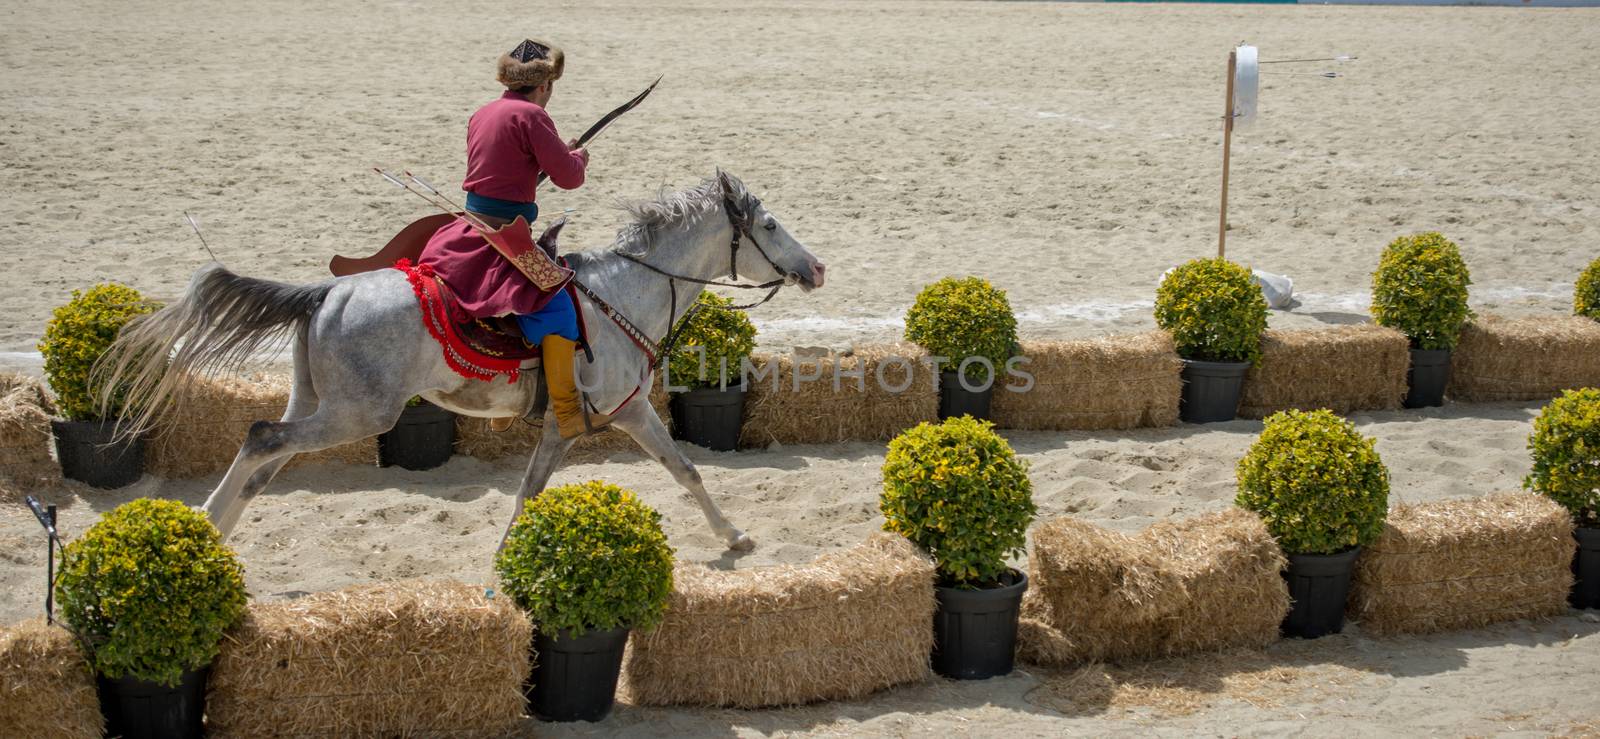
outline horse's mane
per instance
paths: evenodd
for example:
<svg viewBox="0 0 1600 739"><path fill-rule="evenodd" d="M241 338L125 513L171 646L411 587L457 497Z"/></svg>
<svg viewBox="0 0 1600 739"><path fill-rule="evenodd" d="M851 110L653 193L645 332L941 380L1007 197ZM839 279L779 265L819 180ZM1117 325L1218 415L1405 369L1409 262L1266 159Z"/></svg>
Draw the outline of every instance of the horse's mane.
<svg viewBox="0 0 1600 739"><path fill-rule="evenodd" d="M690 225L709 214L719 212L725 195L722 177L713 176L686 190L670 192L663 188L653 199L620 202L617 206L633 218L633 222L622 227L608 251L642 257L654 248L656 234L671 228ZM751 207L750 195L741 181L729 175L726 183L734 189L733 197L745 208Z"/></svg>

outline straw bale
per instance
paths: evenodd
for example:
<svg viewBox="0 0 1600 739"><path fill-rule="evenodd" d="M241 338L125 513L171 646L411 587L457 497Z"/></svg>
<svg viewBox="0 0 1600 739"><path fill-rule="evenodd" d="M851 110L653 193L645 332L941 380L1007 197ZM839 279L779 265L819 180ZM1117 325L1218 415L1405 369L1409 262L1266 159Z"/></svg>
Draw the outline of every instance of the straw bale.
<svg viewBox="0 0 1600 739"><path fill-rule="evenodd" d="M102 718L92 669L74 638L61 627L47 625L43 619L37 618L0 630L0 737L25 737L43 739L65 738L98 739L102 734Z"/></svg>
<svg viewBox="0 0 1600 739"><path fill-rule="evenodd" d="M1268 330L1262 338L1262 358L1249 369L1244 385L1238 414L1244 418L1261 418L1284 409L1312 410L1325 408L1341 414L1361 410L1398 409L1406 392L1409 361L1409 340L1399 331L1370 324L1311 330Z"/></svg>
<svg viewBox="0 0 1600 739"><path fill-rule="evenodd" d="M238 452L251 425L258 421L280 419L287 405L291 380L287 375L256 374L248 376L227 376L216 378L198 378L180 391L174 401L176 408L172 423L160 429L149 444L146 469L152 474L171 479L193 478L227 470ZM376 463L376 443L375 437L317 452L296 455L289 465L335 462L347 464L372 465Z"/></svg>
<svg viewBox="0 0 1600 739"><path fill-rule="evenodd" d="M61 480L60 468L51 455L52 439L50 420L56 410L42 384L36 379L20 374L0 374L0 480L11 486L24 488Z"/></svg>
<svg viewBox="0 0 1600 739"><path fill-rule="evenodd" d="M534 451L543 432L543 420L520 420L505 432L495 432L489 429L489 419L461 416L457 420L456 452L487 461L494 461L514 457L526 460ZM587 454L602 454L615 451L635 450L639 448L629 435L615 428L609 428L581 437L573 446L568 458ZM648 399L663 422L670 428L669 397L660 384L658 375Z"/></svg>
<svg viewBox="0 0 1600 739"><path fill-rule="evenodd" d="M211 673L206 717L213 736L387 736L431 733L505 735L520 720L526 703L521 689L530 672L531 623L507 598L485 598L483 587L443 581L408 581L348 588L284 602L252 603L244 620L227 634Z"/></svg>
<svg viewBox="0 0 1600 739"><path fill-rule="evenodd" d="M1078 429L1120 429L1174 425L1178 421L1182 364L1167 333L1158 331L1134 335L1065 342L1024 342L1020 352L1031 361L1018 368L1033 375L1035 385L1026 392L1011 392L1004 387L1018 382L1003 377L993 394L993 416L997 425L1004 428L1065 430Z"/></svg>
<svg viewBox="0 0 1600 739"><path fill-rule="evenodd" d="M1472 402L1539 400L1557 397L1563 390L1600 386L1600 322L1580 316L1551 316L1508 319L1486 316L1466 325L1452 357L1451 377L1447 392L1454 399Z"/></svg>
<svg viewBox="0 0 1600 739"><path fill-rule="evenodd" d="M1518 493L1397 507L1390 512L1383 534L1357 560L1349 615L1371 633L1420 633L1475 627L1500 621L1564 614L1572 581L1571 563L1575 546L1570 515L1559 505L1537 494Z"/></svg>
<svg viewBox="0 0 1600 739"><path fill-rule="evenodd" d="M893 685L924 679L928 675L935 604L933 562L902 537L880 533L856 547L822 555L810 564L718 572L698 565L680 565L675 575L675 586L663 623L651 633L635 633L625 666L626 691L637 704L721 706L748 708L802 704L825 700L854 699Z"/></svg>
<svg viewBox="0 0 1600 739"><path fill-rule="evenodd" d="M1286 560L1257 516L1235 509L1183 521L1158 523L1133 538L1063 516L1036 528L1030 566L1032 582L1024 603L1019 635L1021 658L1038 664L1061 665L1089 662L1142 660L1235 647L1261 647L1275 640L1290 601L1281 573Z"/></svg>
<svg viewBox="0 0 1600 739"><path fill-rule="evenodd" d="M923 349L906 344L858 347L847 356L796 358L793 354L752 356L759 380L752 377L746 401L746 414L741 440L743 446L766 446L776 442L784 444L887 440L924 421L937 421L938 399L934 371L928 367ZM818 380L805 379L820 372ZM797 370L800 374L799 386L795 386ZM862 372L859 380L852 374ZM774 371L775 381L767 374Z"/></svg>

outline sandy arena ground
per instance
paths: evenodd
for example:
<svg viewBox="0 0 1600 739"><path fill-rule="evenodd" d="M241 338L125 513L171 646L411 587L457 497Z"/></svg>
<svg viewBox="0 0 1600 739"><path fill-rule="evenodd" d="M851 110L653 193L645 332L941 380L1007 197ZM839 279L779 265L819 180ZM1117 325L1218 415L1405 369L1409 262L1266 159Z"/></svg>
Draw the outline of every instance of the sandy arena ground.
<svg viewBox="0 0 1600 739"><path fill-rule="evenodd" d="M918 287L945 274L980 273L1008 291L1026 338L1065 338L1144 329L1160 271L1214 250L1222 73L1228 46L1247 39L1271 58L1356 54L1337 81L1268 69L1259 125L1235 137L1230 257L1296 278L1302 306L1271 318L1278 328L1365 320L1368 279L1382 245L1397 234L1439 228L1460 243L1476 278L1472 302L1481 313L1565 313L1574 277L1600 250L1600 18L1595 11L1465 8L1115 6L1030 3L545 3L508 23L508 5L416 2L200 3L10 2L0 12L0 244L14 276L0 300L0 367L38 368L33 346L50 311L72 289L115 278L159 297L173 297L205 256L180 214L197 213L222 261L242 273L290 281L320 280L331 254L366 254L426 208L369 173L371 165L408 168L445 185L461 177L465 117L496 94L491 60L524 35L548 35L572 54L551 109L569 136L664 72L657 94L602 136L584 189L542 194L545 210L576 208L568 247L604 246L622 219L611 202L693 184L719 164L740 175L829 266L830 286L808 297L785 293L755 316L768 348L892 340ZM621 709L607 723L540 733L716 736L764 733L913 735L1178 734L1600 734L1592 675L1600 665L1600 618L1572 616L1427 638L1371 639L1359 634L1130 670L1024 671L975 685L936 680L855 702L764 712ZM429 473L333 466L290 469L248 511L235 540L257 597L421 575L484 581L521 467L459 458ZM761 543L753 555L728 558L663 471L634 452L581 460L556 474L555 484L601 477L636 489L661 509L680 557L741 567L804 560L874 531L881 444L860 443L728 453L690 451L727 513ZM1042 516L1071 514L1124 531L1229 505L1235 465L1260 425L1237 423L1109 433L1008 433L1030 462ZM1391 468L1396 502L1469 496L1516 488L1529 463L1523 447L1537 403L1356 415ZM0 624L32 615L41 606L43 553L31 515L0 505ZM146 481L120 492L55 492L67 533L81 532L100 512L140 494L201 502L215 480Z"/></svg>

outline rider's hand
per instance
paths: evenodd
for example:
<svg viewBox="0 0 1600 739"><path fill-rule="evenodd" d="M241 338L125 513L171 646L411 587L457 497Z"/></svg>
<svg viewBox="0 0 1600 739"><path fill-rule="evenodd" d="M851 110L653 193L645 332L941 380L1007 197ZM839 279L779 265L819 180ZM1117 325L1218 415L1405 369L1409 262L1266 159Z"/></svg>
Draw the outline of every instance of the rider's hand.
<svg viewBox="0 0 1600 739"><path fill-rule="evenodd" d="M578 139L574 138L572 139L568 139L566 142L570 152L579 149L581 145L579 144Z"/></svg>
<svg viewBox="0 0 1600 739"><path fill-rule="evenodd" d="M572 150L572 153L578 156L586 166L589 162L589 153L586 148L579 147Z"/></svg>

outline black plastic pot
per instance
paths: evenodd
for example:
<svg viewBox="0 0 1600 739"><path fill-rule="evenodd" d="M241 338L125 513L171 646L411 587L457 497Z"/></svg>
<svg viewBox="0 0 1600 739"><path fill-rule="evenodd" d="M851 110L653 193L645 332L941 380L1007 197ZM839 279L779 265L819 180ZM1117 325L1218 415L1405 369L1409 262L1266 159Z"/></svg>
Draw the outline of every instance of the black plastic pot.
<svg viewBox="0 0 1600 739"><path fill-rule="evenodd" d="M1245 376L1251 365L1247 362L1215 362L1184 359L1182 372L1183 388L1180 403L1180 419L1190 423L1207 423L1233 420L1236 416Z"/></svg>
<svg viewBox="0 0 1600 739"><path fill-rule="evenodd" d="M1572 607L1582 609L1600 609L1600 528L1590 527L1579 527L1574 530L1574 535L1578 542L1578 547L1573 560L1574 583L1569 596L1569 602Z"/></svg>
<svg viewBox="0 0 1600 739"><path fill-rule="evenodd" d="M143 475L146 453L146 441L142 436L113 442L116 420L80 422L53 419L51 423L57 455L64 476L103 489L119 488L136 482Z"/></svg>
<svg viewBox="0 0 1600 739"><path fill-rule="evenodd" d="M939 392L940 396L938 413L941 420L966 415L982 420L989 419L994 384L992 380L983 390L975 392L962 386L958 371L942 371L940 377Z"/></svg>
<svg viewBox="0 0 1600 739"><path fill-rule="evenodd" d="M558 639L536 632L534 644L537 656L530 683L523 688L532 714L545 721L600 721L612 710L629 628L618 629L586 632L574 635L569 632L558 632Z"/></svg>
<svg viewBox="0 0 1600 739"><path fill-rule="evenodd" d="M978 680L1008 674L1013 670L1020 604L1028 583L1026 575L1013 569L1008 571L998 586L990 589L964 590L940 586L936 588L938 608L935 614L935 640L931 666L939 675L962 680Z"/></svg>
<svg viewBox="0 0 1600 739"><path fill-rule="evenodd" d="M127 676L117 679L96 677L101 710L106 720L106 735L128 739L179 739L198 738L203 735L204 702L208 669L184 672L179 685L172 687Z"/></svg>
<svg viewBox="0 0 1600 739"><path fill-rule="evenodd" d="M1291 609L1279 629L1284 636L1316 638L1342 631L1349 588L1355 562L1362 548L1354 547L1343 552L1325 555L1288 554L1289 565L1284 574L1292 601Z"/></svg>
<svg viewBox="0 0 1600 739"><path fill-rule="evenodd" d="M1410 367L1408 371L1408 391L1403 401L1403 407L1408 408L1438 407L1442 405L1446 387L1449 381L1451 349L1427 350L1412 348L1410 352Z"/></svg>
<svg viewBox="0 0 1600 739"><path fill-rule="evenodd" d="M716 451L731 451L737 449L743 421L743 412L746 390L742 384L725 388L701 387L673 395L670 402L675 437Z"/></svg>
<svg viewBox="0 0 1600 739"><path fill-rule="evenodd" d="M442 465L453 455L455 439L456 417L454 413L424 401L417 405L406 407L393 428L378 437L378 464L385 467L396 466L411 470L428 470Z"/></svg>

